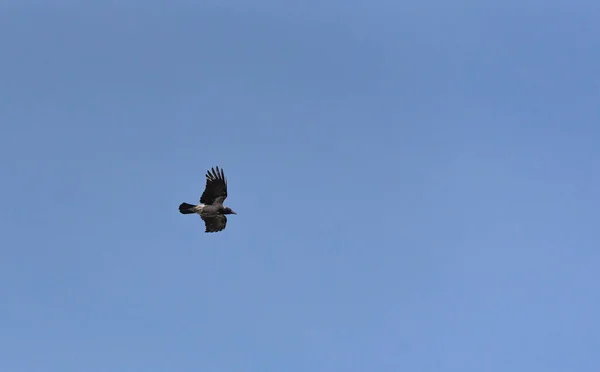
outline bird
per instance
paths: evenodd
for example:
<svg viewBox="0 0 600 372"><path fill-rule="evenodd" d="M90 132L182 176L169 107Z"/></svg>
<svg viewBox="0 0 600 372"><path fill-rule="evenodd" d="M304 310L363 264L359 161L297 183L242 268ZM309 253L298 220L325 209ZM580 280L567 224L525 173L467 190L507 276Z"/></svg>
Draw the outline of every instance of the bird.
<svg viewBox="0 0 600 372"><path fill-rule="evenodd" d="M179 207L180 214L198 214L205 223L205 233L219 232L225 229L227 223L227 219L226 215L231 214L238 214L230 208L223 205L223 203L227 197L227 182L223 170L216 166L207 171L206 176L206 185L200 199L200 204L191 204L183 202Z"/></svg>

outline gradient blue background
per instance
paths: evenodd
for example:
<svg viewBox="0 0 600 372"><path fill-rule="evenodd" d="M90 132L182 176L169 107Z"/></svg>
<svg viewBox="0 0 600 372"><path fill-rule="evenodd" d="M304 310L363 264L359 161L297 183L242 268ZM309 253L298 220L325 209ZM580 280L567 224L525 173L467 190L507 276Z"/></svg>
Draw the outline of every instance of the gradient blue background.
<svg viewBox="0 0 600 372"><path fill-rule="evenodd" d="M0 4L0 199L0 372L309 371L599 372L600 368L599 276L600 256L600 3L590 1L416 2L382 1L238 2L26 2L14 0ZM222 234L205 234L199 217L179 215L178 203L197 201L204 186L204 172L215 164L224 167L230 184L228 204L237 211Z"/></svg>

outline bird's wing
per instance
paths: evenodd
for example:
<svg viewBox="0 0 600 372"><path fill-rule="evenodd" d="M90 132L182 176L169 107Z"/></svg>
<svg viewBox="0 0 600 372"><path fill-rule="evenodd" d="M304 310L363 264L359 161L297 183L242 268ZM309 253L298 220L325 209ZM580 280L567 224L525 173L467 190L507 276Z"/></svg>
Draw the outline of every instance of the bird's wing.
<svg viewBox="0 0 600 372"><path fill-rule="evenodd" d="M205 231L206 233L213 232L217 232L221 231L225 229L227 223L227 219L225 215L220 214L213 217L200 217L204 220L205 224Z"/></svg>
<svg viewBox="0 0 600 372"><path fill-rule="evenodd" d="M213 168L207 172L206 177L206 186L204 191L200 199L200 203L209 205L216 204L222 204L227 196L227 182L222 169L217 166L215 172L215 168Z"/></svg>

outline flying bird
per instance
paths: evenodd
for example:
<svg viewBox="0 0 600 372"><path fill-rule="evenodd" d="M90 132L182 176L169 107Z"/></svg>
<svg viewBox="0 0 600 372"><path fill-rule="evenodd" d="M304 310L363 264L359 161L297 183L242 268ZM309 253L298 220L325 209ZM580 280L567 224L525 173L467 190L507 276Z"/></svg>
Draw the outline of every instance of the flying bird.
<svg viewBox="0 0 600 372"><path fill-rule="evenodd" d="M218 232L225 229L227 222L226 214L236 214L232 209L223 205L223 203L227 197L227 181L224 175L223 169L219 169L218 166L207 171L206 176L206 187L200 199L200 204L195 205L186 203L180 204L179 208L180 214L197 214L201 217L205 224L205 233Z"/></svg>

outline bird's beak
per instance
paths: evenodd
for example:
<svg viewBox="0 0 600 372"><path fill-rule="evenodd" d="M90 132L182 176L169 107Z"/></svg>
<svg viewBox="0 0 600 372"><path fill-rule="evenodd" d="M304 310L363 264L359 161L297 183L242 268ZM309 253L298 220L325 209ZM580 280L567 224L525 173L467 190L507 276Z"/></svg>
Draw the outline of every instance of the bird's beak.
<svg viewBox="0 0 600 372"><path fill-rule="evenodd" d="M234 211L232 211L233 214L238 214Z"/></svg>

